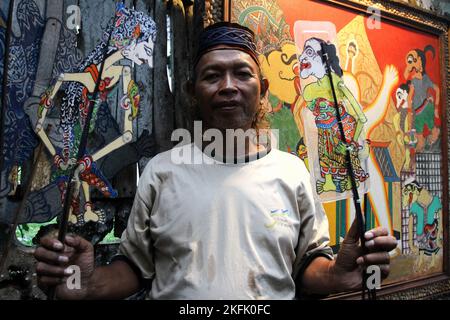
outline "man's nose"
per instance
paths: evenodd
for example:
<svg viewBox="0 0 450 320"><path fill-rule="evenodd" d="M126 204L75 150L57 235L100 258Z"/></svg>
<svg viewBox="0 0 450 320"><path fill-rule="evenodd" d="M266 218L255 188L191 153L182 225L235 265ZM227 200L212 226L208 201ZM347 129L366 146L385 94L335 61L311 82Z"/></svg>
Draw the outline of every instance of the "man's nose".
<svg viewBox="0 0 450 320"><path fill-rule="evenodd" d="M221 94L232 94L238 92L236 80L234 76L233 75L229 73L225 73L221 82L220 89L221 90L219 90Z"/></svg>

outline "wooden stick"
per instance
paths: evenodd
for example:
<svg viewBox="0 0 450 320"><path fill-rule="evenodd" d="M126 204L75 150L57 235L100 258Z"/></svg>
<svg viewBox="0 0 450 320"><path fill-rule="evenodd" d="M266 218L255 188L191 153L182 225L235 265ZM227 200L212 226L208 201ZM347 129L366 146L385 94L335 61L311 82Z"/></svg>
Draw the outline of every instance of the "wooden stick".
<svg viewBox="0 0 450 320"><path fill-rule="evenodd" d="M330 83L332 91L337 120L342 143L346 146L346 152L345 154L347 170L350 178L352 192L353 198L353 202L355 207L358 231L363 252L368 252L365 248L365 240L364 236L365 232L365 221L362 213L361 204L360 198L358 192L352 163L351 162L350 146L348 145L343 127L337 98L332 77L331 69L328 61L328 57L325 52L325 48L323 43L321 41L321 57L323 62L326 66L326 70ZM362 272L362 299L365 300L365 293L367 289L366 276L366 272L365 268ZM373 298L373 296L369 294L369 299Z"/></svg>
<svg viewBox="0 0 450 320"><path fill-rule="evenodd" d="M106 45L104 49L103 58L101 64L92 99L89 102L88 113L86 117L78 149L76 164L84 157L88 139L89 129L91 122L95 102L98 95L100 83L101 82L110 40L115 27L116 17L116 10L114 10L114 16ZM65 194L62 214L59 222L58 233L58 239L64 246L64 242L68 227L68 222L71 211L71 205L76 188L75 187L78 178L74 176L78 165L76 165L70 171L67 188ZM54 287L49 290L48 296L48 300L55 300L55 289Z"/></svg>

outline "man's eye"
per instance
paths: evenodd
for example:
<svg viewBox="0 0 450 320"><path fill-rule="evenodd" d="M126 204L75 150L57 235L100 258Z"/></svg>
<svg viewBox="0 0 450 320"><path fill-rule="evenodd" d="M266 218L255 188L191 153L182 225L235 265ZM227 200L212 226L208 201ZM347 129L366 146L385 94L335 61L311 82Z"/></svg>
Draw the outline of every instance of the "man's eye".
<svg viewBox="0 0 450 320"><path fill-rule="evenodd" d="M248 79L252 77L253 75L253 74L247 71L238 71L237 74L238 77L244 79Z"/></svg>
<svg viewBox="0 0 450 320"><path fill-rule="evenodd" d="M203 76L205 77L202 77L206 80L214 80L218 78L219 76L219 74L215 73L210 73Z"/></svg>

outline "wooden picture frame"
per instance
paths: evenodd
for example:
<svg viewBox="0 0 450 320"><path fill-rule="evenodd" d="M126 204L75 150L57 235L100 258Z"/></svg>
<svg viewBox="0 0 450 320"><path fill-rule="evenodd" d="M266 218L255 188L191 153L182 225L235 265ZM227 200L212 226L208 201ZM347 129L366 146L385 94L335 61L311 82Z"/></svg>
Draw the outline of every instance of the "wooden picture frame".
<svg viewBox="0 0 450 320"><path fill-rule="evenodd" d="M388 57L402 54L405 58L397 61L398 80L395 89L404 81L411 89L411 81L406 74L408 61L406 48L412 51L427 51L425 46L413 47L414 41L432 41L435 53L427 60L427 68L434 68L433 80L439 89L440 104L436 104L439 121L435 119L433 127L439 129L439 143L429 153L439 155L434 173L438 175L440 200L442 206L441 217L442 243L438 271L433 272L431 267L428 273L422 271L420 261L420 255L425 252L423 248L418 250L417 256L410 263L421 272L409 272L404 278L397 273L396 279L383 284L377 295L381 299L420 299L433 298L450 291L450 272L449 203L449 177L448 166L450 133L448 123L450 115L450 96L449 91L450 77L449 54L449 20L442 16L397 2L365 0L300 0L286 5L286 0L273 1L268 4L261 0L223 0L223 15L225 21L238 22L247 26L255 32L262 61L269 58L270 53L277 50L284 55L282 44L293 40L293 24L296 19L293 15L297 12L314 12L310 14L302 13L297 19L313 20L321 15L323 21L331 21L337 25L338 32L351 23L344 24L342 20L354 15L366 23L365 33L367 33L367 21L371 19L382 23L378 35L370 34L372 38L366 41L376 57L375 62L386 65L391 62ZM408 212L408 216L404 216L403 195L389 200L392 232L398 237L401 253L398 257L413 257L412 248L408 248L409 240L404 238L404 234L408 234L408 230L413 230L414 247L418 236L417 220L414 224L414 229L408 229L408 222L413 215ZM380 49L376 54L377 46L381 48L380 43L369 42L378 37L392 38L397 29L399 37L407 35L408 41L401 39L396 42L387 42L384 51ZM417 162L421 155L428 152L416 145L410 149L414 151L414 169L410 170L415 180L418 176ZM393 186L403 192L406 184L398 171L396 180L389 180L383 172L385 188L392 187L389 181L396 181ZM295 107L281 98L274 93L272 102L285 107L291 105L295 117ZM385 141L372 147L387 150L389 138L385 131ZM359 293L349 293L332 297L354 299L360 297ZM395 108L387 106L393 110L390 117L387 112L383 116L384 122L394 121ZM422 131L418 129L414 132L420 139L429 137ZM423 169L426 175L431 176L431 161ZM390 94L389 104L395 103L393 90ZM336 240L339 245L339 233L336 221ZM252 8L259 13L250 18ZM380 224L381 219L375 218L374 225ZM415 118L418 112L412 101ZM393 257L391 266L394 266L397 257ZM429 89L426 93L437 97ZM336 216L340 213L336 204ZM395 214L401 214L400 218L394 218ZM400 187L395 187L395 183L400 183ZM412 209L410 201L408 211ZM275 41L270 46L268 41Z"/></svg>

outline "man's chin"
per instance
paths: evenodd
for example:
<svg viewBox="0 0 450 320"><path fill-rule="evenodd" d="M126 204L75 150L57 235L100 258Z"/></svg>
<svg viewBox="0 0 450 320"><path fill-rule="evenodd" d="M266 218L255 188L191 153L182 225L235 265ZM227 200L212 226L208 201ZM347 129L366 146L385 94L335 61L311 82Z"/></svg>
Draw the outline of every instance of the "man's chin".
<svg viewBox="0 0 450 320"><path fill-rule="evenodd" d="M214 120L209 123L205 123L204 121L203 126L206 128L212 128L220 130L232 129L233 130L241 129L245 130L251 127L251 123L252 122L239 120L234 117L223 117Z"/></svg>

